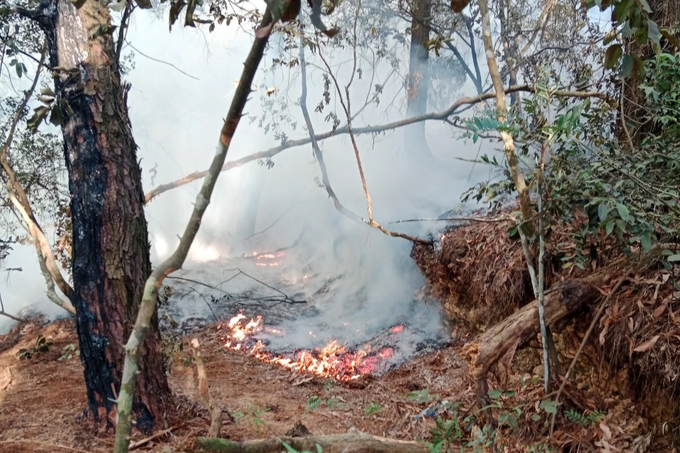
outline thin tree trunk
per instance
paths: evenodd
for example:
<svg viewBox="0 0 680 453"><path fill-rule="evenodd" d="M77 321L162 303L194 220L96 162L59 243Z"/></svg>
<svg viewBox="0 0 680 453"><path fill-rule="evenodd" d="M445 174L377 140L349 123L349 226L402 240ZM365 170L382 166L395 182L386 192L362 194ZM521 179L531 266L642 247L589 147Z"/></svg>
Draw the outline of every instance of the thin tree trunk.
<svg viewBox="0 0 680 453"><path fill-rule="evenodd" d="M418 116L426 113L429 87L429 52L427 47L429 39L430 30L429 26L432 6L431 0L413 0L411 11L412 18L409 63L409 70L407 82L407 117ZM426 139L424 121L405 127L404 136L405 154L410 165L418 165L433 158Z"/></svg>
<svg viewBox="0 0 680 453"><path fill-rule="evenodd" d="M491 34L491 30L487 0L479 0L479 4L482 26L482 35L489 72L494 87L498 120L504 124L507 120L508 112L506 102L506 93L504 89L497 63ZM528 230L533 230L530 222L533 216L532 212L529 189L526 184L525 179L519 167L520 162L516 152L513 137L507 132L502 130L501 135L504 145L504 149L510 171L514 184L519 196L520 207L522 214L522 219L525 223L524 227Z"/></svg>
<svg viewBox="0 0 680 453"><path fill-rule="evenodd" d="M116 413L115 401L120 386L124 360L123 345L130 333L141 300L146 279L151 271L141 174L127 111L114 44L111 36L112 28L108 10L97 1L87 0L77 9L70 0L43 0L39 21L46 33L52 67L60 67L54 82L64 118L62 128L69 181L73 230L73 280L78 334L89 404L89 413L103 430L111 427ZM161 416L163 401L170 393L165 374L157 316L150 320L149 335L139 351L141 358L134 408L138 429L149 432Z"/></svg>
<svg viewBox="0 0 680 453"><path fill-rule="evenodd" d="M250 93L252 84L269 39L269 32L254 40L247 58L226 118L221 129L218 150L213 159L195 203L194 208L178 245L173 254L155 269L146 281L141 303L133 328L125 344L125 361L120 393L118 399L118 409L115 440L113 453L128 453L132 423L132 412L134 408L133 396L145 364L140 348L147 340L149 335L153 335L154 322L159 289L168 275L181 268L201 225L201 221L209 204L218 179ZM260 31L267 30L271 31L272 15L267 7L260 25Z"/></svg>

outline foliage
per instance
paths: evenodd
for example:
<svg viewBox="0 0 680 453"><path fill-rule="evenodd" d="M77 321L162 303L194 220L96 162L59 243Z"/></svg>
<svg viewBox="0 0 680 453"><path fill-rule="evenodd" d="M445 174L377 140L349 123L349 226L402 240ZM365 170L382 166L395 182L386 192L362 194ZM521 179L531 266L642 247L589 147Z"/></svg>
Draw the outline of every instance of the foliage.
<svg viewBox="0 0 680 453"><path fill-rule="evenodd" d="M285 442L281 441L282 444L288 453L315 453L307 450L301 451L299 451L295 449L291 446ZM316 453L323 453L323 451L322 447L318 444L316 444Z"/></svg>
<svg viewBox="0 0 680 453"><path fill-rule="evenodd" d="M379 412L384 408L381 404L371 402L365 408L365 414L366 416L370 416Z"/></svg>
<svg viewBox="0 0 680 453"><path fill-rule="evenodd" d="M611 8L614 29L605 36L603 43L610 46L606 50L604 63L607 68L612 69L620 65L621 76L625 78L632 77L639 80L643 79L646 73L644 63L640 56L635 53L625 51L623 42L615 42L619 36L640 45L650 42L653 49L658 53L662 48L661 37L665 38L673 47L680 48L680 44L670 29L660 29L658 25L650 16L653 12L647 0L586 0L587 7L592 8L597 7L603 11Z"/></svg>
<svg viewBox="0 0 680 453"><path fill-rule="evenodd" d="M246 404L243 410L244 411L240 411L232 413L234 420L237 425L245 420L251 423L256 429L259 432L261 428L267 426L267 424L262 418L262 414L270 411L270 408L262 408L258 406L253 407L247 404Z"/></svg>
<svg viewBox="0 0 680 453"><path fill-rule="evenodd" d="M628 254L637 246L648 252L656 242L662 242L677 235L680 218L677 181L680 177L680 147L677 143L678 121L673 112L680 112L680 89L674 81L680 73L678 57L661 53L655 60L647 62L648 75L642 87L647 97L645 122L659 125L657 133L647 135L638 146L632 147L626 143L618 145L612 134L617 112L607 103L586 101L569 104L554 100L547 84L534 96L523 100L523 116L516 116L510 125L500 126L490 118L476 118L468 123L467 137L474 138L490 130L503 128L513 134L524 162L532 170L526 178L533 187L537 166L543 153L547 155L545 182L548 192L544 205L548 225L547 236L555 225L574 224L573 246L563 252L561 258L566 268L575 264L582 268L593 258L592 247L597 251L611 242ZM488 201L493 209L502 208L506 196L515 190L504 162L484 155L481 160L499 169L503 177L498 181L478 185L467 192L463 198Z"/></svg>
<svg viewBox="0 0 680 453"><path fill-rule="evenodd" d="M597 410L592 411L586 416L575 410L565 410L564 414L567 419L573 423L577 424L584 427L588 427L598 423L606 417L606 412L601 411Z"/></svg>
<svg viewBox="0 0 680 453"><path fill-rule="evenodd" d="M51 344L44 336L40 335L36 338L35 345L29 349L21 348L17 353L17 357L21 360L31 359L35 354L45 353L49 351L49 347Z"/></svg>
<svg viewBox="0 0 680 453"><path fill-rule="evenodd" d="M62 355L56 360L60 361L71 360L75 353L75 356L80 356L80 351L75 344L70 344L66 346L65 346L62 351L63 351Z"/></svg>

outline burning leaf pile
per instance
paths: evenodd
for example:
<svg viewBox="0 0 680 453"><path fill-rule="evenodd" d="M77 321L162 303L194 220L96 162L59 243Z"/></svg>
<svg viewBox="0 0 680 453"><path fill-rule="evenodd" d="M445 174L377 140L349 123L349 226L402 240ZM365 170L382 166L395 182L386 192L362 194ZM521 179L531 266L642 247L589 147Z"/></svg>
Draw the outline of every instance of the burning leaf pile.
<svg viewBox="0 0 680 453"><path fill-rule="evenodd" d="M281 251L274 253L260 253L254 252L248 255L243 255L243 259L244 258L254 259L256 266L265 267L273 267L281 265L281 260L285 255L285 251Z"/></svg>
<svg viewBox="0 0 680 453"><path fill-rule="evenodd" d="M386 360L394 356L395 349L389 346L375 347L368 343L359 349L353 350L335 340L330 341L325 347L311 350L298 350L290 353L278 354L266 350L266 344L255 336L263 332L272 335L281 336L285 334L280 330L265 326L261 316L249 319L244 314L238 314L222 327L225 331L224 341L227 348L237 351L241 351L267 363L272 363L295 371L313 374L321 377L332 378L341 381L349 381L357 379L363 375L374 374ZM388 334L394 336L401 334L404 329L404 325L398 325L389 329Z"/></svg>

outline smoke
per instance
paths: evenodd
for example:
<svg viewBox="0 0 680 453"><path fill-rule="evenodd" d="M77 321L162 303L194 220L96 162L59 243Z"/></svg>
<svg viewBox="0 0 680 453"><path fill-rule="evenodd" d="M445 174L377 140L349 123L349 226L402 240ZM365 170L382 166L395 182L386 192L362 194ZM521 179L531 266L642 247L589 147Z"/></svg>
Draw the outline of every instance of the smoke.
<svg viewBox="0 0 680 453"><path fill-rule="evenodd" d="M331 339L356 344L395 324L406 323L424 336L441 334L441 318L436 306L414 302L414 294L425 281L409 255L412 244L402 239L388 237L373 228L355 223L338 212L320 183L321 175L310 145L286 150L272 160L273 168L253 162L222 174L184 269L177 275L192 281L171 279L165 282L176 290L163 312L179 321L193 317L223 319L240 311L264 310L266 324L268 313L280 313L287 335L269 339L271 348L294 348L322 346ZM207 167L212 159L219 132L252 38L236 28L219 28L213 33L175 27L169 36L165 24L148 15L136 15L127 38L137 47L135 68L128 77L132 84L129 101L134 133L140 150L146 190ZM439 222L389 223L402 219L435 217L460 206L460 194L479 180L489 178L488 169L456 159L462 157L470 159L485 151L457 139L449 124L427 122L426 131L429 147L438 160L427 167L411 168L405 159L403 129L356 137L377 222L386 227L427 239L445 224ZM289 140L308 136L298 105L301 87L297 69L280 68L260 71L254 92L229 153L228 161L278 145L284 132ZM200 186L200 181L163 193L146 208L154 264L164 260L177 246ZM360 63L364 76L355 79L352 90L357 111L381 83L380 103L370 103L354 120L354 125L377 125L404 118L406 104L400 79L394 76L390 61L374 66ZM332 185L341 203L357 214L367 219L366 202L351 141L346 134L320 142ZM326 115L334 110L342 124L346 119L331 85L331 102L321 114L313 110L324 97L324 81L321 70L309 69L309 107L317 134L331 129ZM263 268L243 254L272 252L286 247L280 266ZM351 66L336 64L352 55L347 49L328 52L340 84L347 83ZM474 93L468 84L439 97L438 104ZM460 84L460 74L437 72L451 67L431 69L440 86L449 76L452 84ZM285 56L275 39L262 66L272 68L272 59ZM241 300L244 293L252 299L270 298L273 302L258 303ZM161 64L157 60L170 62L199 80ZM282 293L301 304L287 302L276 304ZM259 123L264 113L270 129L267 135ZM322 62L311 54L306 57L318 67ZM271 97L263 93L269 88L276 88Z"/></svg>

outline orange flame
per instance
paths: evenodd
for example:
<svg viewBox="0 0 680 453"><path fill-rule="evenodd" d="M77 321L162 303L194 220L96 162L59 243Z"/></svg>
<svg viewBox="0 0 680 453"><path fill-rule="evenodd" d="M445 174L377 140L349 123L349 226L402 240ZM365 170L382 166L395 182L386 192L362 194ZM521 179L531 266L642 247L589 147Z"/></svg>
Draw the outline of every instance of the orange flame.
<svg viewBox="0 0 680 453"><path fill-rule="evenodd" d="M225 347L237 351L245 351L261 361L278 365L291 370L310 373L323 377L328 377L343 381L357 380L361 375L372 373L381 362L393 356L395 352L392 348L386 347L381 349L374 353L364 350L350 351L335 339L322 348L317 348L313 351L305 350L298 352L292 357L278 356L271 352L265 350L265 345L260 341L252 338L255 334L264 330L277 334L282 334L281 330L265 328L262 322L262 316L258 316L247 321L247 317L242 314L237 314L227 324L228 330L225 340ZM399 332L403 331L403 326L396 326L390 331Z"/></svg>

